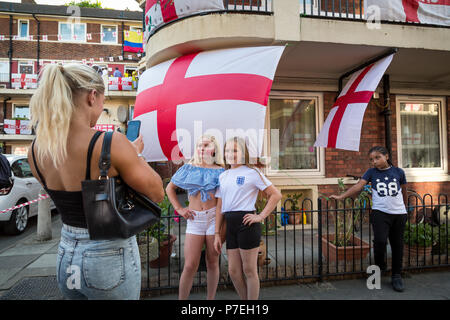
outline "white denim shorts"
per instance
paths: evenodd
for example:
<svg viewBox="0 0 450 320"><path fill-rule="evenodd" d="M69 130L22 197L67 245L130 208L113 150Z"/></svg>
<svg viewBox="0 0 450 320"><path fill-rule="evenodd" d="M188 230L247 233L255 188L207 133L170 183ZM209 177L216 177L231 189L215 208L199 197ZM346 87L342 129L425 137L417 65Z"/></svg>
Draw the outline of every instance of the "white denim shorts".
<svg viewBox="0 0 450 320"><path fill-rule="evenodd" d="M197 235L215 235L215 218L216 208L214 207L204 211L197 211L193 210L195 213L194 219L188 219L187 224L186 233Z"/></svg>

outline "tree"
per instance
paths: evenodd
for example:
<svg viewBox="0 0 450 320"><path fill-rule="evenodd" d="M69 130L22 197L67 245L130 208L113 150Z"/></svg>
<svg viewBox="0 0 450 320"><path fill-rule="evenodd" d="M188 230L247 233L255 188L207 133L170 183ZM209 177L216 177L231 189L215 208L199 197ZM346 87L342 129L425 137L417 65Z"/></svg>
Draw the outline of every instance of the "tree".
<svg viewBox="0 0 450 320"><path fill-rule="evenodd" d="M92 1L86 0L82 1L69 1L71 2L64 4L67 6L76 6L80 7L97 8L102 8L102 5L100 1L98 0L93 3L90 2Z"/></svg>

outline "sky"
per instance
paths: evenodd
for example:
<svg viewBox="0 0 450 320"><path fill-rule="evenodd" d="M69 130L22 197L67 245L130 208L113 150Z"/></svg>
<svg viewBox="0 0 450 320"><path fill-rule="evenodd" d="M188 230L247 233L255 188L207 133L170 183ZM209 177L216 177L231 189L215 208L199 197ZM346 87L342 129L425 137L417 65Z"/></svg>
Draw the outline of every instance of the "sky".
<svg viewBox="0 0 450 320"><path fill-rule="evenodd" d="M124 10L127 8L131 10L132 11L142 11L140 8L138 4L135 0L102 0L100 1L103 7L119 10ZM36 0L34 1L38 4L59 5L64 5L64 4L69 2L72 0ZM14 2L19 3L22 1L20 0L2 0L0 1L10 2ZM91 2L95 2L95 0L91 0Z"/></svg>

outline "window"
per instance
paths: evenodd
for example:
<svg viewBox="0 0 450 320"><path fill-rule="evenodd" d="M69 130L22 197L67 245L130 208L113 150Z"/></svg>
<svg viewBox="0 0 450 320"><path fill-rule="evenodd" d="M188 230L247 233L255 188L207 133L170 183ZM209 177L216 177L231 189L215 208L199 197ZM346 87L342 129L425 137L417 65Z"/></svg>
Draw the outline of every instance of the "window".
<svg viewBox="0 0 450 320"><path fill-rule="evenodd" d="M445 127L444 123L445 119L444 107L445 103L443 99L410 99L407 97L399 97L397 101L398 108L397 121L400 131L398 142L399 146L399 163L401 167L408 170L415 169L421 170L426 169L445 170L446 163L445 158L446 151Z"/></svg>
<svg viewBox="0 0 450 320"><path fill-rule="evenodd" d="M0 62L0 82L9 82L9 62L2 62L4 61Z"/></svg>
<svg viewBox="0 0 450 320"><path fill-rule="evenodd" d="M32 62L19 62L18 65L18 72L21 74L34 74L34 63Z"/></svg>
<svg viewBox="0 0 450 320"><path fill-rule="evenodd" d="M135 67L125 66L124 69L124 73L128 74L128 76L131 76L133 72L133 71L137 71L137 67Z"/></svg>
<svg viewBox="0 0 450 320"><path fill-rule="evenodd" d="M319 120L319 96L279 97L271 96L269 109L270 125L270 153L271 159L270 170L274 171L287 170L298 170L319 173L323 167L319 161L323 156L318 148L313 147L318 132Z"/></svg>
<svg viewBox="0 0 450 320"><path fill-rule="evenodd" d="M142 32L142 28L140 27L138 27L130 26L130 31L138 32Z"/></svg>
<svg viewBox="0 0 450 320"><path fill-rule="evenodd" d="M26 39L29 35L29 21L27 20L18 20L18 32L19 38Z"/></svg>
<svg viewBox="0 0 450 320"><path fill-rule="evenodd" d="M86 40L86 24L80 24L64 23L60 23L59 26L59 35L61 36L61 40L64 41L74 41L85 42Z"/></svg>
<svg viewBox="0 0 450 320"><path fill-rule="evenodd" d="M117 26L108 26L102 25L102 43L117 43Z"/></svg>
<svg viewBox="0 0 450 320"><path fill-rule="evenodd" d="M29 164L27 160L28 159L19 159L12 164L11 169L14 174L15 177L22 178L28 178L33 177L33 175Z"/></svg>
<svg viewBox="0 0 450 320"><path fill-rule="evenodd" d="M28 105L15 105L14 108L13 117L16 118L23 118L30 119L30 109Z"/></svg>

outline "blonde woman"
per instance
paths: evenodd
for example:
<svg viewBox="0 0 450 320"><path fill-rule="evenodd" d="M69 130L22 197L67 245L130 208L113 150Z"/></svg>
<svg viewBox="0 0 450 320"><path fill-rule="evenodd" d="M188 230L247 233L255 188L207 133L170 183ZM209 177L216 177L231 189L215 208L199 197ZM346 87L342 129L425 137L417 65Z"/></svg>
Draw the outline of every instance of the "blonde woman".
<svg viewBox="0 0 450 320"><path fill-rule="evenodd" d="M82 202L81 181L89 179L96 179L100 176L98 165L101 151L103 136L93 128L103 110L104 96L104 84L100 75L88 66L79 64L46 66L41 76L39 86L30 103L33 124L36 129L36 138L28 154L33 174L39 180L54 202L61 215L63 224L57 258L57 279L59 287L66 299L139 299L141 284L140 258L135 236L122 240L90 241ZM143 150L142 136L132 145L121 133L114 133L111 146L111 167L107 175L113 177L119 175L128 185L157 202L162 201L164 194L161 178L138 154ZM74 273L80 276L73 284L72 280Z"/></svg>
<svg viewBox="0 0 450 320"><path fill-rule="evenodd" d="M219 146L214 136L204 135L197 142L193 158L190 162L183 165L174 175L166 188L167 195L174 208L181 216L187 220L187 226L184 247L185 262L179 285L179 299L183 300L188 298L199 263L203 245L206 244L207 288L207 299L211 300L215 298L219 277L219 254L214 249L215 218L216 200L214 196L218 183L218 177L223 171L223 160ZM175 192L177 187L187 190L189 199L189 207L183 207L179 202Z"/></svg>
<svg viewBox="0 0 450 320"><path fill-rule="evenodd" d="M220 238L220 232L223 221L226 220L226 241L229 273L237 293L242 300L258 300L260 286L257 268L257 259L261 233L261 223L275 208L281 197L281 193L251 162L245 141L241 138L236 137L227 141L225 145L225 161L227 170L219 176L219 182L220 186L217 190L216 195L217 199L216 226L214 246L217 252L221 252L222 242ZM258 215L255 211L255 204L259 190L263 191L268 200L264 209Z"/></svg>

